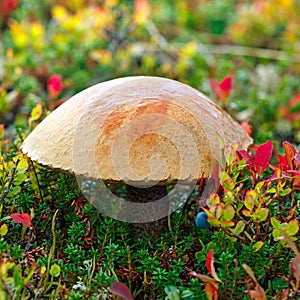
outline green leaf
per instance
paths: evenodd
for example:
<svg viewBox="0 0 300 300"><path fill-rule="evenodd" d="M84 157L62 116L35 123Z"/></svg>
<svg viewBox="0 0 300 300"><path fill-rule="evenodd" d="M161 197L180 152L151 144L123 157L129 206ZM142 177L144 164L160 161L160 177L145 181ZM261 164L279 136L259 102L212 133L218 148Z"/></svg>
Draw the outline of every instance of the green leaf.
<svg viewBox="0 0 300 300"><path fill-rule="evenodd" d="M180 296L178 291L176 290L177 291L172 291L167 294L168 299L167 297L167 299L172 300L180 300Z"/></svg>
<svg viewBox="0 0 300 300"><path fill-rule="evenodd" d="M255 201L255 199L253 195L253 192L256 193L253 191L248 191L246 194L244 202L245 207L250 211L252 211L254 207Z"/></svg>
<svg viewBox="0 0 300 300"><path fill-rule="evenodd" d="M291 236L292 236L298 233L299 229L299 223L296 219L292 219L294 220L291 220L288 224L286 228L286 233Z"/></svg>
<svg viewBox="0 0 300 300"><path fill-rule="evenodd" d="M273 229L272 234L274 239L276 240L282 236L282 234L280 230L278 229Z"/></svg>
<svg viewBox="0 0 300 300"><path fill-rule="evenodd" d="M54 263L51 267L50 271L50 275L53 276L58 277L60 275L61 269L59 265L55 264Z"/></svg>
<svg viewBox="0 0 300 300"><path fill-rule="evenodd" d="M189 299L193 299L194 293L190 290L185 289L182 293L181 297L183 298L181 299L187 299L185 298Z"/></svg>
<svg viewBox="0 0 300 300"><path fill-rule="evenodd" d="M5 236L7 234L8 230L8 228L6 224L3 224L0 228L0 234L1 236Z"/></svg>
<svg viewBox="0 0 300 300"><path fill-rule="evenodd" d="M257 209L255 212L254 216L258 221L262 221L261 222L266 220L268 216L269 212L270 211L266 208L259 208L261 209Z"/></svg>
<svg viewBox="0 0 300 300"><path fill-rule="evenodd" d="M12 197L18 195L21 191L21 187L19 186L16 186L12 187L9 191L9 197Z"/></svg>
<svg viewBox="0 0 300 300"><path fill-rule="evenodd" d="M261 181L257 183L255 187L255 192L256 190L257 194L260 194L262 188L265 182L263 181Z"/></svg>
<svg viewBox="0 0 300 300"><path fill-rule="evenodd" d="M233 190L235 186L235 184L234 180L230 177L228 173L224 172L220 172L219 178L220 176L220 182L224 189L227 190Z"/></svg>
<svg viewBox="0 0 300 300"><path fill-rule="evenodd" d="M22 274L20 269L17 265L14 269L13 275L14 279L14 282L17 288L19 289L23 287Z"/></svg>
<svg viewBox="0 0 300 300"><path fill-rule="evenodd" d="M280 290L289 286L289 283L281 278L282 277L275 277L272 281L271 285L273 290Z"/></svg>
<svg viewBox="0 0 300 300"><path fill-rule="evenodd" d="M270 193L276 193L278 191L274 188L272 188L267 191Z"/></svg>
<svg viewBox="0 0 300 300"><path fill-rule="evenodd" d="M232 221L230 220L226 220L221 222L221 226L224 228L232 227L236 224Z"/></svg>
<svg viewBox="0 0 300 300"><path fill-rule="evenodd" d="M254 243L252 246L253 251L255 252L259 251L264 244L262 241L257 241L259 242Z"/></svg>
<svg viewBox="0 0 300 300"><path fill-rule="evenodd" d="M281 223L279 229L281 232L285 231L287 227L287 223Z"/></svg>
<svg viewBox="0 0 300 300"><path fill-rule="evenodd" d="M208 206L215 205L219 204L220 203L220 199L218 194L216 193L212 193L209 198L209 202Z"/></svg>
<svg viewBox="0 0 300 300"><path fill-rule="evenodd" d="M243 221L239 221L236 225L234 229L231 229L231 230L234 234L238 235L242 233L245 227L245 223Z"/></svg>
<svg viewBox="0 0 300 300"><path fill-rule="evenodd" d="M235 210L233 206L231 205L226 206L223 210L223 219L226 220L232 220L235 215Z"/></svg>
<svg viewBox="0 0 300 300"><path fill-rule="evenodd" d="M167 299L170 300L180 300L180 297L178 289L174 286L168 286L164 288L165 292L167 295Z"/></svg>
<svg viewBox="0 0 300 300"><path fill-rule="evenodd" d="M210 225L212 226L216 226L216 227L220 226L221 222L215 217L208 217L208 219L207 219Z"/></svg>
<svg viewBox="0 0 300 300"><path fill-rule="evenodd" d="M271 218L271 223L273 227L274 228L279 229L280 225L281 225L279 221L274 217Z"/></svg>
<svg viewBox="0 0 300 300"><path fill-rule="evenodd" d="M282 189L279 193L279 196L285 196L291 193L292 189L291 188L287 188L283 190Z"/></svg>
<svg viewBox="0 0 300 300"><path fill-rule="evenodd" d="M253 241L253 239L250 234L246 231L244 231L244 233L249 240L252 241Z"/></svg>

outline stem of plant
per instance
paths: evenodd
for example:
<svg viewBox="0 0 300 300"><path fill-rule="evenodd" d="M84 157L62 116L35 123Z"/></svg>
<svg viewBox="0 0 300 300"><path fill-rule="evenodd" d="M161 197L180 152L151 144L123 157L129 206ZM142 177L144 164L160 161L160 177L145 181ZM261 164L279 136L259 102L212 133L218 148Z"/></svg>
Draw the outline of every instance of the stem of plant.
<svg viewBox="0 0 300 300"><path fill-rule="evenodd" d="M2 205L4 201L4 200L8 194L10 190L12 183L14 179L15 173L18 165L20 161L21 160L17 159L12 169L12 173L9 180L8 184L0 200L0 205Z"/></svg>
<svg viewBox="0 0 300 300"><path fill-rule="evenodd" d="M46 290L46 286L48 282L49 279L50 267L51 260L54 255L56 244L55 224L56 217L59 210L56 210L53 217L51 226L52 238L52 245L50 249L47 265L47 272L44 284L45 291Z"/></svg>
<svg viewBox="0 0 300 300"><path fill-rule="evenodd" d="M36 170L34 165L32 161L29 159L29 163L31 166L33 170L35 177L37 181L38 188L41 201L43 201L43 196L42 194L40 185Z"/></svg>

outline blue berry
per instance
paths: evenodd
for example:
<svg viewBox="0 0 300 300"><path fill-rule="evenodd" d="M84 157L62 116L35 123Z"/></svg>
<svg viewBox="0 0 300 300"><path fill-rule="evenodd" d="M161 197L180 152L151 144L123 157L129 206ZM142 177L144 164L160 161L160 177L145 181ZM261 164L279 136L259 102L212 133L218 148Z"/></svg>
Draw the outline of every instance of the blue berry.
<svg viewBox="0 0 300 300"><path fill-rule="evenodd" d="M205 211L204 213L203 211L198 213L196 219L196 223L197 227L204 229L208 228L210 225L207 220L208 216Z"/></svg>

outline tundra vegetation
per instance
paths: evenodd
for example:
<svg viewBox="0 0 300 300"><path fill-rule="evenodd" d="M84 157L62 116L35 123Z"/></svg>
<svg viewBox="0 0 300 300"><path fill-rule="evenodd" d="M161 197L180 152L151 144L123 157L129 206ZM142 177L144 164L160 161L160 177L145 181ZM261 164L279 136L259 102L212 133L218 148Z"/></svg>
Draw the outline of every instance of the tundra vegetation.
<svg viewBox="0 0 300 300"><path fill-rule="evenodd" d="M300 186L300 62L299 23L300 5L298 1L228 1L106 0L100 1L66 0L1 0L0 5L0 246L0 299L245 299L298 299L300 294L299 216ZM129 224L104 216L86 200L73 175L39 165L29 160L20 150L21 144L33 129L52 111L73 95L93 84L114 78L132 75L147 75L171 78L187 84L205 93L242 125L253 139L253 144L246 150L238 150L236 143L223 149L223 164L219 172L211 175L216 188L204 198L205 181L201 179L184 207L171 215L171 231L162 233L156 241L145 237L135 238ZM110 186L121 195L126 191L120 186Z"/></svg>

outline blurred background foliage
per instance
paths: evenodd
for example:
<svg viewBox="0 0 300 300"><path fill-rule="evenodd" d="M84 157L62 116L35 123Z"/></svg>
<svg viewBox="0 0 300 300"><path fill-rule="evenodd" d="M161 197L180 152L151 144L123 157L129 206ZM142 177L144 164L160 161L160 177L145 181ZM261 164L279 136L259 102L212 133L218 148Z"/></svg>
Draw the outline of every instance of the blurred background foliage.
<svg viewBox="0 0 300 300"><path fill-rule="evenodd" d="M209 85L209 78L220 80L226 76L233 76L233 90L228 101L230 113L241 122L248 120L253 127L253 136L256 142L272 139L280 142L286 139L296 143L300 141L299 126L299 118L291 117L299 108L299 102L294 101L292 107L289 102L299 92L300 52L299 26L300 1L294 0L238 1L204 0L172 1L142 0L128 1L116 0L90 1L76 0L47 0L43 1L25 0L2 0L0 10L1 37L0 42L0 121L8 127L14 123L21 128L27 127L27 118L32 108L39 102L51 110L69 97L92 84L117 77L133 75L152 75L172 78L189 84L214 98ZM56 97L50 97L47 82L55 73L61 77L61 89Z"/></svg>

